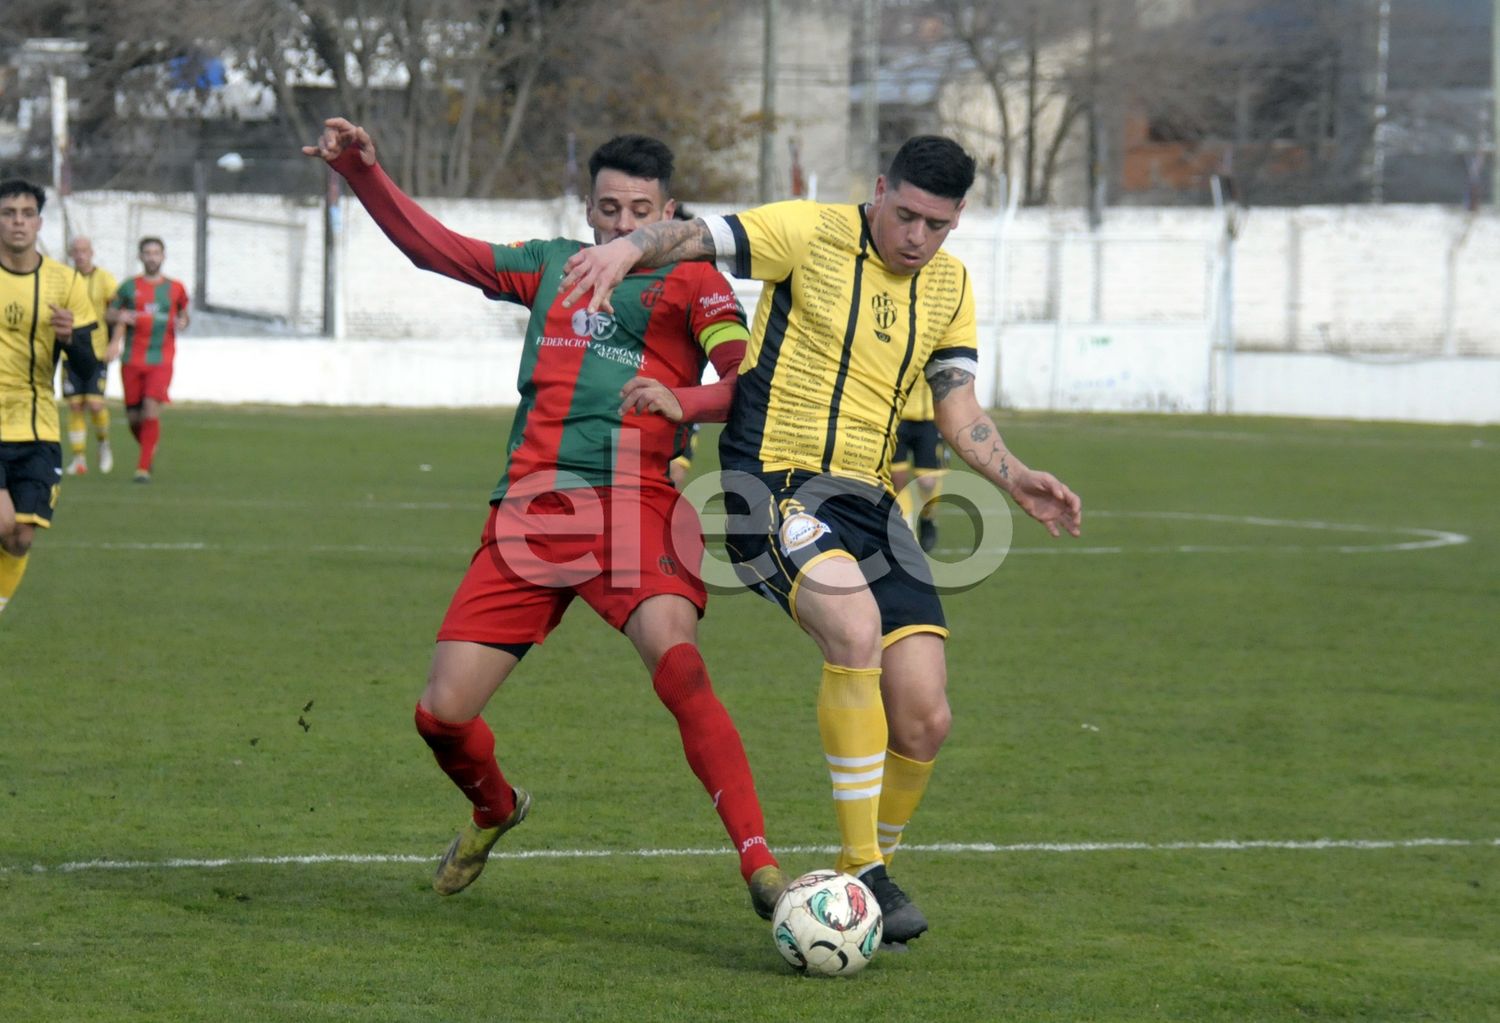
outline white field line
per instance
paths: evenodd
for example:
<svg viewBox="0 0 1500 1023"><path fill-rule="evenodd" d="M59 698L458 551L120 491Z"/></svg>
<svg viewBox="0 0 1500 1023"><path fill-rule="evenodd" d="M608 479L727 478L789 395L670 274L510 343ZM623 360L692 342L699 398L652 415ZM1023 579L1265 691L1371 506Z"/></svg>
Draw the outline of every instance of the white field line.
<svg viewBox="0 0 1500 1023"><path fill-rule="evenodd" d="M1188 512L1129 512L1091 511L1085 513L1085 521L1100 518L1128 518L1202 522L1258 527L1264 529L1286 529L1331 532L1345 532L1377 536L1388 535L1412 537L1404 541L1361 544L1214 544L1081 546L1058 540L1046 546L1011 546L1009 554L1083 555L1116 554L1275 553L1323 552L1344 553L1386 553L1412 551L1466 544L1472 539L1462 533L1417 527L1374 526L1361 524L1333 523L1316 520L1294 520ZM955 507L939 505L939 515L948 518L967 518L967 512ZM963 555L968 551L940 547L936 553Z"/></svg>
<svg viewBox="0 0 1500 1023"><path fill-rule="evenodd" d="M901 846L901 852L997 854L1151 852L1356 851L1438 848L1500 848L1500 839L1432 838L1398 839L1227 840L1167 842L1048 842L1007 844L987 843L941 843ZM181 869L212 869L238 866L348 864L422 864L436 861L436 855L386 854L313 854L210 859L174 858L159 860L120 860L100 859L23 867L0 867L0 875L15 873L47 874L92 871L139 871ZM585 849L529 850L492 853L491 860L561 860L723 856L731 852L726 848L647 848L631 850ZM780 846L777 851L782 854L835 854L837 846Z"/></svg>
<svg viewBox="0 0 1500 1023"><path fill-rule="evenodd" d="M1187 512L1127 512L1089 511L1087 518L1134 518L1218 523L1262 528L1351 533L1412 538L1393 542L1358 544L1230 544L1132 545L1083 546L1061 541L1045 546L1013 546L1008 554L1085 555L1120 554L1274 553L1323 552L1344 553L1393 553L1460 545L1470 542L1470 536L1456 532L1416 527L1393 527ZM229 544L195 541L169 542L114 542L65 539L49 542L49 546L77 549L166 552L198 552L211 551L261 553L291 548L276 545ZM471 548L368 544L315 544L304 549L313 553L354 554L449 554ZM963 510L950 506L940 506L939 513L946 518L967 517ZM936 553L964 555L967 551L940 547Z"/></svg>

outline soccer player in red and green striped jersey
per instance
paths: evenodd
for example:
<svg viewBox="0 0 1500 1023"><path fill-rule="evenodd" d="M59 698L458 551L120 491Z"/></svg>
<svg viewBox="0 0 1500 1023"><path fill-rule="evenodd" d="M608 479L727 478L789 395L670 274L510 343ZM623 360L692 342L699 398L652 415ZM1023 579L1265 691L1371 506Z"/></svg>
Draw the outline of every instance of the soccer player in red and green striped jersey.
<svg viewBox="0 0 1500 1023"><path fill-rule="evenodd" d="M471 819L448 848L432 884L442 895L459 892L478 876L498 838L526 817L532 797L506 781L494 753L494 735L480 713L532 645L544 641L576 595L631 641L651 674L655 692L677 721L687 760L711 799L736 849L755 910L768 920L786 881L765 839L763 817L739 733L714 691L696 643L696 626L708 598L701 578L702 536L696 513L671 486L667 464L684 447L688 422L725 420L749 331L728 280L704 263L668 266L632 276L620 289L613 313L577 314L558 302L564 263L585 244L563 238L495 245L452 232L401 192L382 170L367 132L337 117L303 153L325 159L346 180L377 224L415 265L473 285L491 297L530 308L519 378L520 399L481 543L441 625L427 684L415 710L416 726L442 768L473 805ZM671 149L645 136L619 136L591 156L588 218L598 244L673 215ZM707 361L718 369L718 383L699 384Z"/></svg>
<svg viewBox="0 0 1500 1023"><path fill-rule="evenodd" d="M140 446L135 482L149 482L160 434L160 407L169 402L169 389L174 367L176 332L187 328L189 321L189 296L185 285L160 273L165 256L164 244L160 238L146 237L139 242L138 253L144 272L124 282L115 296L114 307L117 311L108 359L120 357L124 399L129 427Z"/></svg>

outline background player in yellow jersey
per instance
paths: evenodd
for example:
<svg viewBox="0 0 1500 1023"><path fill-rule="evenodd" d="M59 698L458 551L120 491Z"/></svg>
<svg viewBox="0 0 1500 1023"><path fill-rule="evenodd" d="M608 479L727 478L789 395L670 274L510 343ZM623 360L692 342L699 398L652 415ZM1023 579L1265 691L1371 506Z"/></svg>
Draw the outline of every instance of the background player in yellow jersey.
<svg viewBox="0 0 1500 1023"><path fill-rule="evenodd" d="M918 378L901 412L896 429L891 468L891 481L903 516L916 534L923 552L931 552L937 545L936 517L943 476L946 472L947 452L937 427L931 389L924 378ZM907 489L914 476L916 488Z"/></svg>
<svg viewBox="0 0 1500 1023"><path fill-rule="evenodd" d="M0 183L0 613L14 595L25 571L36 528L50 526L62 473L58 409L53 390L57 364L64 349L80 374L94 371L99 357L95 347L96 319L83 278L72 268L42 255L36 245L46 193L39 187L17 178Z"/></svg>
<svg viewBox="0 0 1500 1023"><path fill-rule="evenodd" d="M968 271L940 246L958 222L974 173L974 160L949 138L920 136L907 140L875 185L873 201L859 206L786 201L730 216L651 225L617 241L575 254L562 285L568 303L589 294L589 309L606 307L613 288L632 267L693 259L717 259L724 270L765 282L720 450L730 522L726 548L751 588L780 604L817 643L824 657L817 716L842 839L838 868L858 874L871 886L884 912L886 940L902 944L927 930L927 918L890 877L886 866L926 789L936 756L951 727L944 647L947 628L927 564L896 508L889 473L892 427L919 375L932 384L937 428L961 458L1056 535L1081 530L1081 501L1056 476L1029 468L1008 449L975 394L976 323Z"/></svg>
<svg viewBox="0 0 1500 1023"><path fill-rule="evenodd" d="M104 400L108 362L101 359L94 374L84 379L65 358L62 390L68 405L68 439L71 457L67 470L68 474L81 475L87 471L86 451L88 427L92 425L98 446L98 464L101 472L109 474L114 464L109 440L109 410ZM69 246L69 260L86 282L91 303L100 320L99 334L108 335L107 323L111 321L110 306L118 291L118 280L108 271L95 265L92 242L87 236L75 236Z"/></svg>

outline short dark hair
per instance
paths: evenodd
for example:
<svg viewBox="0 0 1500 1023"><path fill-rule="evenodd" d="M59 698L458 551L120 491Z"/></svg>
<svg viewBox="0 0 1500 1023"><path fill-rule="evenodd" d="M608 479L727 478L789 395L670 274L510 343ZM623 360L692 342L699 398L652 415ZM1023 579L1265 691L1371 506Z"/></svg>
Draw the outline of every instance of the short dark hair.
<svg viewBox="0 0 1500 1023"><path fill-rule="evenodd" d="M38 213L45 205L45 192L42 188L23 179L16 178L0 181L0 199L21 195L30 195L36 199Z"/></svg>
<svg viewBox="0 0 1500 1023"><path fill-rule="evenodd" d="M975 180L975 160L955 141L944 136L920 135L908 139L894 156L885 175L887 186L893 189L907 182L934 195L954 200L962 200Z"/></svg>
<svg viewBox="0 0 1500 1023"><path fill-rule="evenodd" d="M664 198L670 194L670 183L674 168L674 157L671 149L664 143L652 137L635 134L627 134L614 137L597 148L590 157L588 164L591 186L601 169L614 169L635 178L658 180Z"/></svg>
<svg viewBox="0 0 1500 1023"><path fill-rule="evenodd" d="M138 253L144 249L149 244L155 244L161 247L165 252L165 245L161 238L153 236L146 236L141 238L138 244Z"/></svg>

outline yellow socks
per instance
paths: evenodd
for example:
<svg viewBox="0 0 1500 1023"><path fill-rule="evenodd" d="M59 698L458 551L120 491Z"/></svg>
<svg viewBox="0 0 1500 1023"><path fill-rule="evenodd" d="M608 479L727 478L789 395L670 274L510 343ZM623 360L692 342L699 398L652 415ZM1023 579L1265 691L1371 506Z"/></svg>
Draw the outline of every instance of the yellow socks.
<svg viewBox="0 0 1500 1023"><path fill-rule="evenodd" d="M880 668L854 669L825 663L818 699L819 730L829 770L841 839L841 849L836 868L852 874L864 866L881 862L876 822L886 755L887 727L880 691Z"/></svg>
<svg viewBox="0 0 1500 1023"><path fill-rule="evenodd" d="M918 762L887 749L885 757L884 774L879 802L877 827L881 854L888 865L900 842L904 828L911 819L920 803L931 776L935 761Z"/></svg>
<svg viewBox="0 0 1500 1023"><path fill-rule="evenodd" d="M0 547L0 613L4 610L7 604L18 588L27 566L30 554L16 557Z"/></svg>
<svg viewBox="0 0 1500 1023"><path fill-rule="evenodd" d="M67 435L71 453L75 458L83 456L86 450L87 426L84 409L70 404L68 410L68 428Z"/></svg>
<svg viewBox="0 0 1500 1023"><path fill-rule="evenodd" d="M90 411L90 418L94 429L96 440L102 443L108 442L109 437L110 415L108 407L101 407Z"/></svg>

